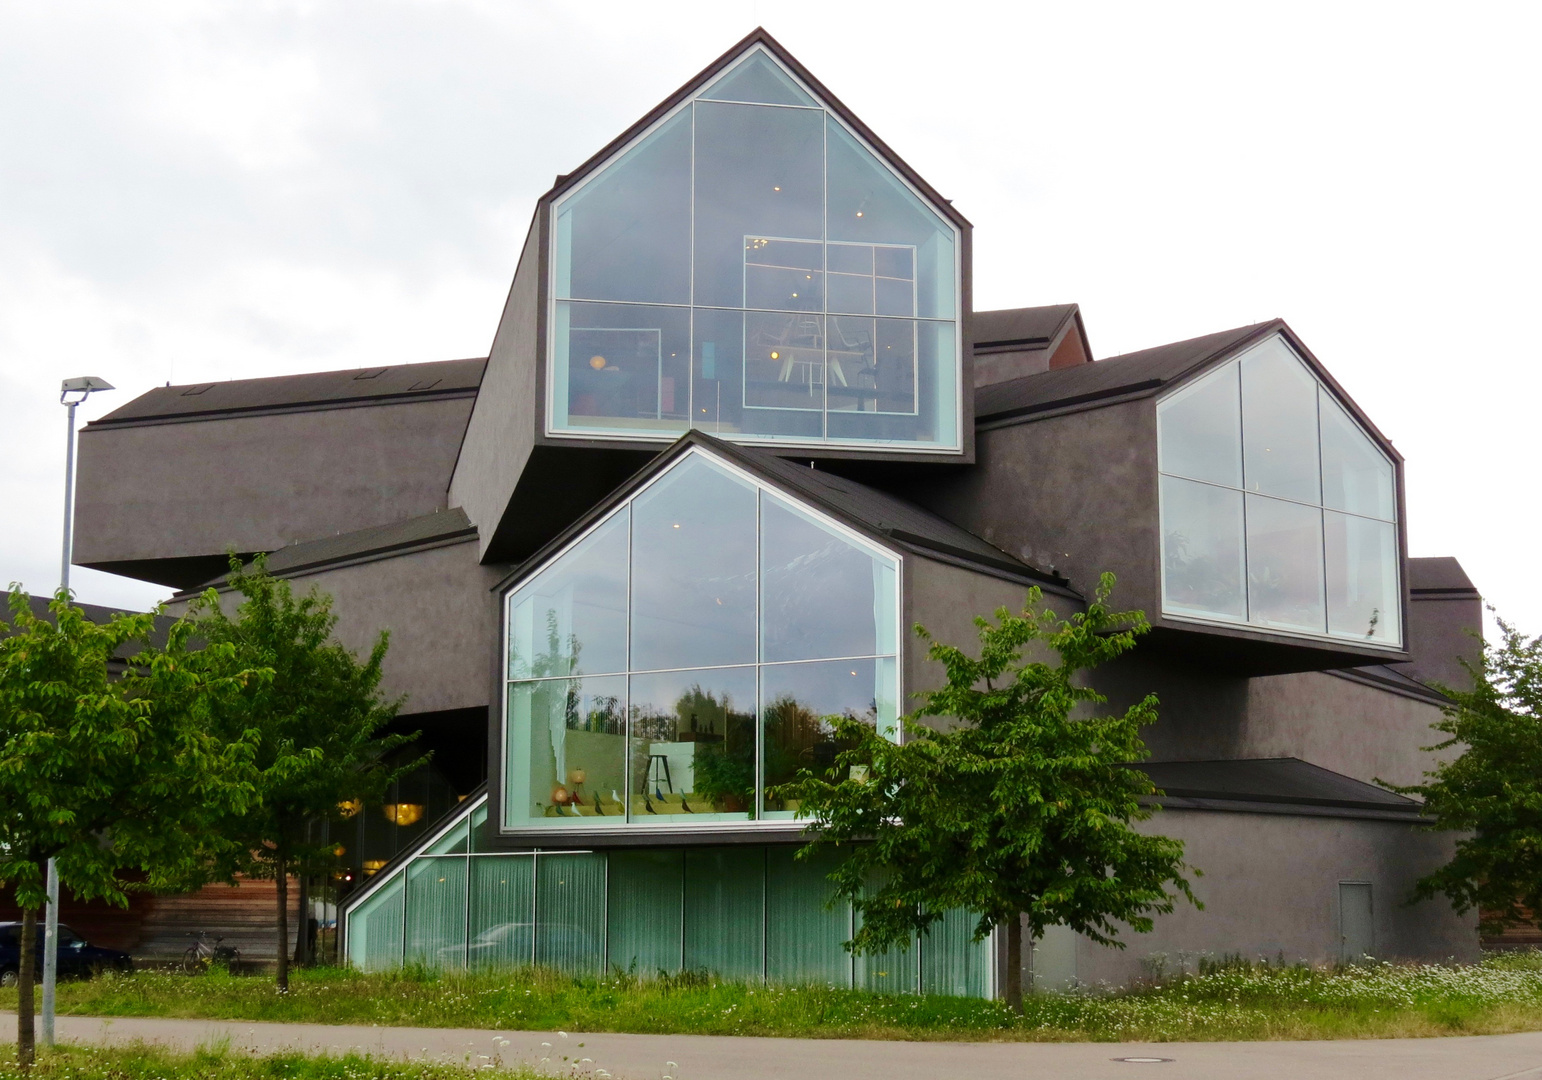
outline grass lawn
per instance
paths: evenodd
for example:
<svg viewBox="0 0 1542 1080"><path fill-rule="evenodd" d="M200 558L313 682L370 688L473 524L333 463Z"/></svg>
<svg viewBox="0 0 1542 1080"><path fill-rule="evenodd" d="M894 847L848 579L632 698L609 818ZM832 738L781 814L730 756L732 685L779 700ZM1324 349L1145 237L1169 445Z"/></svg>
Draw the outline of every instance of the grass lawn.
<svg viewBox="0 0 1542 1080"><path fill-rule="evenodd" d="M472 1075L495 1076L503 1080L544 1080L550 1075L527 1069L480 1071L470 1066L394 1062L356 1056L336 1057L314 1057L297 1054L256 1057L209 1049L190 1054L176 1054L157 1047L99 1048L63 1046L51 1051L41 1051L30 1075L22 1072L16 1062L13 1046L0 1050L0 1080L238 1080L466 1080Z"/></svg>
<svg viewBox="0 0 1542 1080"><path fill-rule="evenodd" d="M917 995L886 995L820 986L780 987L722 982L695 975L644 981L626 976L579 978L541 971L472 974L413 971L377 975L324 967L294 972L290 994L279 996L268 978L212 973L200 976L143 972L59 985L59 1013L101 1016L163 1016L220 1019L503 1029L915 1039L1145 1041L1366 1038L1498 1033L1542 1029L1542 952L1494 956L1477 965L1381 965L1334 969L1240 963L1203 965L1203 969L1123 991L1033 995L1020 1018L998 1002ZM0 991L0 1008L15 1008L15 990Z"/></svg>

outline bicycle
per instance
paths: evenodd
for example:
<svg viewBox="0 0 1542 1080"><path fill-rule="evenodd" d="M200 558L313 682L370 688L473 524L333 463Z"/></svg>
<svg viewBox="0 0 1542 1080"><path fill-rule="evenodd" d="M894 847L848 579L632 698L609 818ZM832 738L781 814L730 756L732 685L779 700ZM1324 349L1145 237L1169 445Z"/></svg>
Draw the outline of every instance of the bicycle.
<svg viewBox="0 0 1542 1080"><path fill-rule="evenodd" d="M208 943L206 932L201 931L188 932L188 936L195 939L194 944L190 945L183 955L182 970L188 974L196 974L206 972L213 963L223 964L230 972L236 971L240 961L240 953L236 947L220 945L224 936L215 936L213 946Z"/></svg>

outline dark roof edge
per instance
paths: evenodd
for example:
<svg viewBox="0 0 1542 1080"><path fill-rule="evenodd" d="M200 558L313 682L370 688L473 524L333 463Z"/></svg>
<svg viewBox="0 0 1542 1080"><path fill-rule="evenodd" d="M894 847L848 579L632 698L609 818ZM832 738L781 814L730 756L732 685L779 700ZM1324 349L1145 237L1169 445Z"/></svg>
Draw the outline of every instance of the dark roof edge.
<svg viewBox="0 0 1542 1080"><path fill-rule="evenodd" d="M1346 805L1316 805L1275 801L1257 801L1229 798L1193 797L1165 795L1142 799L1141 803L1171 810L1185 810L1258 814L1354 820L1373 820L1425 826L1434 824L1435 819L1415 810L1377 809Z"/></svg>
<svg viewBox="0 0 1542 1080"><path fill-rule="evenodd" d="M883 141L763 27L756 27L622 133L570 172L559 176L556 183L539 199L539 206L548 204L586 177L634 139L722 72L737 58L757 43L762 45L811 89L834 112L933 204L933 208L962 230L971 230L972 224Z"/></svg>
<svg viewBox="0 0 1542 1080"><path fill-rule="evenodd" d="M1426 703L1443 707L1450 704L1449 700L1432 688L1408 675L1408 680L1413 685L1406 685L1400 682L1381 678L1353 668L1327 669L1324 674Z"/></svg>
<svg viewBox="0 0 1542 1080"><path fill-rule="evenodd" d="M426 401L474 398L479 390L473 387L461 387L437 391L406 392L395 394L278 404L257 405L196 412L172 413L140 417L128 417L116 420L105 418L94 421L82 427L83 431L107 428L115 429L220 420L234 418L340 410L354 408L416 403Z"/></svg>

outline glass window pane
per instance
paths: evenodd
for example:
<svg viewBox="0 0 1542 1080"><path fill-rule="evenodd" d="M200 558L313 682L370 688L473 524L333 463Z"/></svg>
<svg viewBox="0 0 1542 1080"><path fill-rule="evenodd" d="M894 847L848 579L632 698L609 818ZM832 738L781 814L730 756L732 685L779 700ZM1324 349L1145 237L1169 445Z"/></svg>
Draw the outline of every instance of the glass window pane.
<svg viewBox="0 0 1542 1080"><path fill-rule="evenodd" d="M531 825L576 827L615 825L624 812L620 794L625 791L625 676L552 680L511 684L509 688L505 822L510 827Z"/></svg>
<svg viewBox="0 0 1542 1080"><path fill-rule="evenodd" d="M554 343L553 388L557 426L627 431L642 434L678 435L688 427L689 405L690 314L688 309L616 304L589 304L562 302L557 305L552 333Z"/></svg>
<svg viewBox="0 0 1542 1080"><path fill-rule="evenodd" d="M721 848L696 848L685 851L685 970L711 972L730 980L760 980L765 974L765 848L740 846Z"/></svg>
<svg viewBox="0 0 1542 1080"><path fill-rule="evenodd" d="M883 993L915 993L918 989L920 977L920 955L914 939L904 946L892 946L879 953L853 956L853 981L856 986ZM861 914L853 911L853 930L862 925ZM877 892L877 882L869 882L868 896Z"/></svg>
<svg viewBox="0 0 1542 1080"><path fill-rule="evenodd" d="M699 455L691 455L636 498L633 507L631 668L636 670L753 662L755 658L756 488Z"/></svg>
<svg viewBox="0 0 1542 1080"><path fill-rule="evenodd" d="M747 241L744 272L745 307L797 311L821 311L824 306L823 245L815 241L780 240L752 236Z"/></svg>
<svg viewBox="0 0 1542 1080"><path fill-rule="evenodd" d="M818 413L824 409L826 373L825 316L814 314L750 312L745 317L745 365L744 404L745 408L791 410ZM807 434L818 435L821 426L817 416L801 422Z"/></svg>
<svg viewBox="0 0 1542 1080"><path fill-rule="evenodd" d="M691 110L687 107L614 162L591 177L582 187L562 200L557 211L554 268L556 297L641 302L690 303L690 212Z"/></svg>
<svg viewBox="0 0 1542 1080"><path fill-rule="evenodd" d="M1227 364L1161 402L1158 407L1159 453L1162 472L1234 487L1242 487L1241 418L1239 368L1237 364Z"/></svg>
<svg viewBox="0 0 1542 1080"><path fill-rule="evenodd" d="M921 941L922 959L922 993L974 997L987 997L989 990L990 962L990 940L975 942L974 933L979 918L976 914L960 909L951 909L932 925Z"/></svg>
<svg viewBox="0 0 1542 1080"><path fill-rule="evenodd" d="M1327 507L1389 521L1395 520L1395 486L1393 466L1355 422L1324 388L1319 387L1322 435L1324 503Z"/></svg>
<svg viewBox="0 0 1542 1080"><path fill-rule="evenodd" d="M462 856L417 857L407 867L406 924L406 962L432 968L459 968L465 965L467 884L466 858Z"/></svg>
<svg viewBox="0 0 1542 1080"><path fill-rule="evenodd" d="M952 229L834 118L828 117L828 216L830 240L887 245L889 250L879 247L876 274L890 279L888 295L897 307L886 310L880 307L879 314L913 314L923 318L953 318L955 314L955 247ZM914 284L907 297L907 285Z"/></svg>
<svg viewBox="0 0 1542 1080"><path fill-rule="evenodd" d="M512 594L509 604L509 678L521 679L578 674L604 674L626 670L626 613L629 507L624 507Z"/></svg>
<svg viewBox="0 0 1542 1080"><path fill-rule="evenodd" d="M823 112L699 101L696 105L695 190L695 304L739 307L744 305L743 281L753 239L761 238L823 240L824 183Z"/></svg>
<svg viewBox="0 0 1542 1080"><path fill-rule="evenodd" d="M1397 538L1394 524L1327 511L1324 516L1329 632L1337 635L1393 645L1401 644Z"/></svg>
<svg viewBox="0 0 1542 1080"><path fill-rule="evenodd" d="M695 340L692 427L716 434L731 435L744 430L744 372L745 316L742 312L717 309L695 309Z"/></svg>
<svg viewBox="0 0 1542 1080"><path fill-rule="evenodd" d="M802 90L787 73L764 53L757 50L728 71L698 96L704 99L814 107L818 104Z"/></svg>
<svg viewBox="0 0 1542 1080"><path fill-rule="evenodd" d="M870 655L894 652L894 588L897 582L893 560L875 554L780 498L761 492L762 629L762 660L777 661Z"/></svg>
<svg viewBox="0 0 1542 1080"><path fill-rule="evenodd" d="M851 986L852 960L842 945L851 938L851 906L841 901L828 908L824 904L833 891L827 875L839 862L834 852L823 852L811 859L794 859L796 847L784 845L767 848L766 903L767 974L769 981L787 984L815 982L842 987Z"/></svg>
<svg viewBox="0 0 1542 1080"><path fill-rule="evenodd" d="M468 948L468 964L472 969L496 967L525 967L533 963L534 855L479 856L470 860L470 932Z"/></svg>
<svg viewBox="0 0 1542 1080"><path fill-rule="evenodd" d="M601 854L580 853L536 855L536 933L535 956L538 965L573 974L596 975L603 971L606 858Z"/></svg>
<svg viewBox="0 0 1542 1080"><path fill-rule="evenodd" d="M907 320L856 318L847 316L829 319L829 408L833 410L912 415L917 411L918 325Z"/></svg>
<svg viewBox="0 0 1542 1080"><path fill-rule="evenodd" d="M617 850L609 854L607 969L646 977L679 971L682 958L684 864L681 850Z"/></svg>
<svg viewBox="0 0 1542 1080"><path fill-rule="evenodd" d="M405 875L398 871L390 881L380 887L373 895L350 912L347 921L347 947L349 960L352 965L364 971L379 971L400 967L403 955Z"/></svg>
<svg viewBox="0 0 1542 1080"><path fill-rule="evenodd" d="M631 677L631 822L687 824L694 822L748 820L754 808L755 671L753 667L671 671Z"/></svg>
<svg viewBox="0 0 1542 1080"><path fill-rule="evenodd" d="M1252 348L1241 359L1245 487L1250 491L1317 504L1321 496L1318 453L1317 382L1283 340L1276 335Z"/></svg>
<svg viewBox="0 0 1542 1080"><path fill-rule="evenodd" d="M765 804L768 817L793 818L797 804L771 795L769 790L793 780L803 768L825 777L835 765L835 757L850 744L838 738L828 717L841 716L858 719L894 738L896 693L893 661L867 659L772 665L761 668L761 695L764 730L764 755L763 774L768 793Z"/></svg>
<svg viewBox="0 0 1542 1080"><path fill-rule="evenodd" d="M469 822L464 818L432 844L423 849L423 855L462 855L467 852L469 840Z"/></svg>
<svg viewBox="0 0 1542 1080"><path fill-rule="evenodd" d="M1243 498L1240 492L1163 475L1160 490L1163 551L1163 611L1237 620L1247 619L1246 598L1243 587L1244 573Z"/></svg>
<svg viewBox="0 0 1542 1080"><path fill-rule="evenodd" d="M839 375L832 368L828 426L830 438L894 443L952 445L956 439L957 366L955 325L951 323L884 319L831 318L831 354L843 364ZM860 361L866 350L863 333L871 332L873 349L871 363Z"/></svg>
<svg viewBox="0 0 1542 1080"><path fill-rule="evenodd" d="M1316 633L1325 633L1322 530L1322 510L1250 494L1246 498L1246 519L1250 621L1255 624Z"/></svg>
<svg viewBox="0 0 1542 1080"><path fill-rule="evenodd" d="M485 852L493 850L493 840L495 833L489 818L489 806L485 801L472 814L470 822L470 852Z"/></svg>

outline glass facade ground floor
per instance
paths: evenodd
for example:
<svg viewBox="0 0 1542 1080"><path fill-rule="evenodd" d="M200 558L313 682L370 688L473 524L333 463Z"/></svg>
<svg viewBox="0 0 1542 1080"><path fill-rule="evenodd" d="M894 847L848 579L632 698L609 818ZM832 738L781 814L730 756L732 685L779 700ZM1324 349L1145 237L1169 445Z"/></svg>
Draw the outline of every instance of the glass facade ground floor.
<svg viewBox="0 0 1542 1080"><path fill-rule="evenodd" d="M883 955L854 957L841 947L855 932L854 913L846 902L827 907L829 865L794 858L796 844L499 853L488 850L485 800L479 799L384 880L374 882L345 909L346 956L355 967L375 971L409 964L448 969L512 968L534 964L588 976L623 970L643 977L686 970L712 972L725 979L827 984L890 991L989 997L993 990L990 942L973 942L974 917L963 911L949 912L922 939Z"/></svg>

